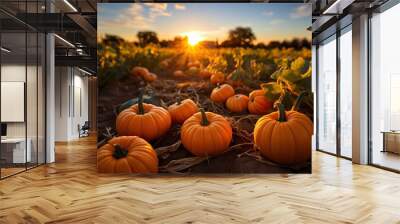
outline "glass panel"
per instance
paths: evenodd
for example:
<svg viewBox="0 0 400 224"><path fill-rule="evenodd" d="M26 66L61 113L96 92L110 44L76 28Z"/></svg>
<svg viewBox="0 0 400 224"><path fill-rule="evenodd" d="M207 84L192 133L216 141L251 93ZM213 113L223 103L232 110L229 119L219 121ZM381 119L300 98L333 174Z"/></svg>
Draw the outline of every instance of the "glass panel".
<svg viewBox="0 0 400 224"><path fill-rule="evenodd" d="M26 76L27 72L26 61L26 32L14 33L7 33L3 32L1 35L1 44L3 48L8 50L1 50L2 57L1 58L1 118L3 129L1 144L1 169L2 177L8 176L21 171L25 170L26 161L30 161L31 157L30 155L31 151L26 151L25 97L26 85Z"/></svg>
<svg viewBox="0 0 400 224"><path fill-rule="evenodd" d="M400 46L398 41L400 38L400 34L395 28L400 20L400 5L397 5L392 8L380 14L374 15L371 20L372 30L372 49L371 60L372 58L371 91L371 110L372 158L372 163L393 169L400 170L400 105L398 97L400 94L400 69L398 57L398 52L400 52Z"/></svg>
<svg viewBox="0 0 400 224"><path fill-rule="evenodd" d="M33 167L37 165L38 155L38 145L37 141L38 123L37 114L38 116L37 106L38 102L37 97L38 99L37 91L38 69L37 65L38 61L38 51L37 47L38 43L38 37L36 32L30 32L26 34L28 39L27 44L28 61L27 64L27 80L26 84L27 88L27 97L26 101L27 105L26 109L27 111L27 142L28 146L27 149L31 151L30 156L31 157L27 164L28 168Z"/></svg>
<svg viewBox="0 0 400 224"><path fill-rule="evenodd" d="M318 49L318 120L319 118L318 126L318 149L332 153L336 153L336 42L335 35L326 42L320 45Z"/></svg>
<svg viewBox="0 0 400 224"><path fill-rule="evenodd" d="M347 157L352 158L352 32L350 26L350 30L346 30L347 32L343 33L340 38L340 121L341 133L340 139L341 145L340 147L341 151L341 155Z"/></svg>
<svg viewBox="0 0 400 224"><path fill-rule="evenodd" d="M45 35L39 32L38 39L39 37L38 46L38 80L37 78L38 84L38 140L38 164L42 164L45 163L45 61L46 57L45 50Z"/></svg>

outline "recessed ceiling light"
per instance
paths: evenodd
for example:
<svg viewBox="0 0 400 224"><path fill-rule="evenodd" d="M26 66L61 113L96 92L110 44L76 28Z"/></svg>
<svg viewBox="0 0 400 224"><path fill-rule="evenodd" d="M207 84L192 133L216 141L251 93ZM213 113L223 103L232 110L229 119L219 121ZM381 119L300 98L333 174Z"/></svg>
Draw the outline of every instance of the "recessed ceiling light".
<svg viewBox="0 0 400 224"><path fill-rule="evenodd" d="M65 4L67 4L73 11L78 12L78 10L67 0L63 0Z"/></svg>
<svg viewBox="0 0 400 224"><path fill-rule="evenodd" d="M7 53L10 53L12 51L6 48L2 47L0 48L2 52L3 51Z"/></svg>
<svg viewBox="0 0 400 224"><path fill-rule="evenodd" d="M70 42L60 36L56 34L53 35L58 38L58 39L62 41L68 45L73 48L75 48L75 45L74 45Z"/></svg>

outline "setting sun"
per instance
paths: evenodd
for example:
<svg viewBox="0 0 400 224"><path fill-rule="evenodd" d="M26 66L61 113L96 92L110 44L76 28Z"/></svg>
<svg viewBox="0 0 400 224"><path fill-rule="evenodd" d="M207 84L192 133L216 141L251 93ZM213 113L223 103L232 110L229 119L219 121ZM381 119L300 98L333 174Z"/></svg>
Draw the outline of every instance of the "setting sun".
<svg viewBox="0 0 400 224"><path fill-rule="evenodd" d="M185 34L188 38L188 41L189 45L194 46L199 43L199 42L203 40L203 38L199 33L195 32L189 32Z"/></svg>

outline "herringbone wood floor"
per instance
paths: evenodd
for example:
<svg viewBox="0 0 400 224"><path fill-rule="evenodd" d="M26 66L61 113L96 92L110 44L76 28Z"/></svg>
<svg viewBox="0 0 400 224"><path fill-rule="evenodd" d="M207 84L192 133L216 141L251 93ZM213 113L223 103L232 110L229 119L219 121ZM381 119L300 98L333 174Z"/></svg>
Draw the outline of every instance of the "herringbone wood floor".
<svg viewBox="0 0 400 224"><path fill-rule="evenodd" d="M57 145L57 163L43 166L19 175L0 181L0 223L165 223L318 223L400 223L400 175L375 168L366 166L353 165L348 161L317 152L313 153L313 175L263 175L180 177L140 177L134 176L97 174L95 164L95 138L88 138L79 142Z"/></svg>

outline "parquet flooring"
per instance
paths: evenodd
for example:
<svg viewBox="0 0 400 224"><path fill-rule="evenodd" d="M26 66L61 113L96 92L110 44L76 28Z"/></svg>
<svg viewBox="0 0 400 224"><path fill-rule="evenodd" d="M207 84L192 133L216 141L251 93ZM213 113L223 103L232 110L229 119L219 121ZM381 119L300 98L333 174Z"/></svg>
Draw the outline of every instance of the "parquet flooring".
<svg viewBox="0 0 400 224"><path fill-rule="evenodd" d="M0 223L153 223L273 223L400 223L400 175L368 166L353 165L351 162L318 152L313 152L313 175L245 175L225 176L173 177L168 176L154 177L100 174L96 173L94 137L67 144L57 144L57 163L43 166L4 180L0 181Z"/></svg>

